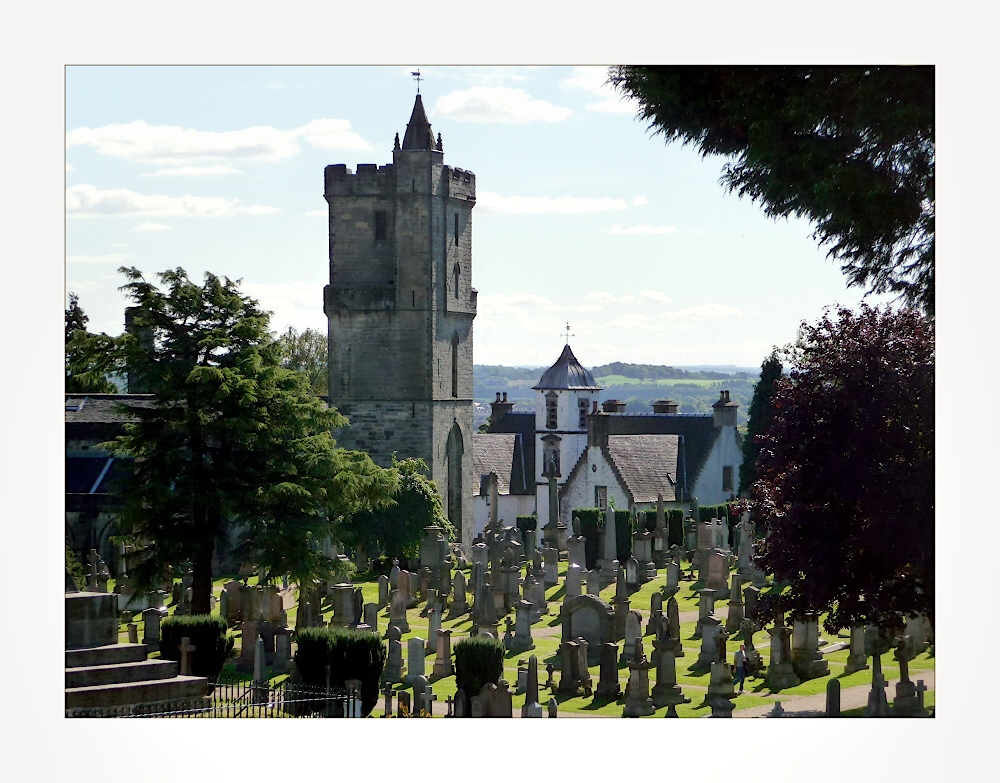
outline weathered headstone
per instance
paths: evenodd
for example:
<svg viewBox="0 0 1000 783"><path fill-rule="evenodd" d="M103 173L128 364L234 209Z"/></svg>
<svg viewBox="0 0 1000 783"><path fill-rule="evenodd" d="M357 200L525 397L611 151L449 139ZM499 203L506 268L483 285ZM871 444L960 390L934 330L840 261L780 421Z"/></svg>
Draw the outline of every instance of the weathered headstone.
<svg viewBox="0 0 1000 783"><path fill-rule="evenodd" d="M826 717L840 717L841 709L841 688L840 681L835 678L831 678L827 681L826 692Z"/></svg>
<svg viewBox="0 0 1000 783"><path fill-rule="evenodd" d="M716 598L720 600L728 597L729 593L728 576L728 560L726 556L722 551L714 550L707 555L708 569L708 576L706 587L710 588L716 591Z"/></svg>
<svg viewBox="0 0 1000 783"><path fill-rule="evenodd" d="M793 627L791 661L797 676L802 680L807 680L825 676L829 673L829 662L825 660L819 650L818 618L815 613L810 613L802 620L795 620Z"/></svg>
<svg viewBox="0 0 1000 783"><path fill-rule="evenodd" d="M363 616L363 623L368 626L370 630L378 634L378 611L379 607L376 603L370 602L364 605Z"/></svg>
<svg viewBox="0 0 1000 783"><path fill-rule="evenodd" d="M159 650L159 633L161 614L157 609L151 607L143 611L141 615L144 626L143 642L151 652Z"/></svg>
<svg viewBox="0 0 1000 783"><path fill-rule="evenodd" d="M864 634L864 628L860 626L853 626L850 630L849 654L845 667L845 674L849 674L869 668L867 661L867 656L865 651Z"/></svg>
<svg viewBox="0 0 1000 783"><path fill-rule="evenodd" d="M458 570L452 582L453 599L449 613L449 617L457 617L466 614L469 609L467 601L467 584L464 572Z"/></svg>
<svg viewBox="0 0 1000 783"><path fill-rule="evenodd" d="M666 633L662 633L653 639L656 674L656 683L651 692L653 703L656 708L690 702L689 698L684 697L676 678L676 657L672 641Z"/></svg>
<svg viewBox="0 0 1000 783"><path fill-rule="evenodd" d="M768 631L771 638L770 645L770 660L765 676L765 681L772 692L797 685L801 682L792 665L790 643L791 630L785 626L783 617L779 617Z"/></svg>
<svg viewBox="0 0 1000 783"><path fill-rule="evenodd" d="M716 591L710 588L703 588L699 593L699 616L695 630L695 638L698 638L703 632L703 628L707 620L710 618L718 620L714 616L714 602Z"/></svg>
<svg viewBox="0 0 1000 783"><path fill-rule="evenodd" d="M654 592L651 596L650 605L650 613L646 628L645 635L651 635L655 637L659 636L661 625L663 620L662 605L662 594L658 592Z"/></svg>
<svg viewBox="0 0 1000 783"><path fill-rule="evenodd" d="M626 690L626 701L623 711L623 717L637 717L653 714L654 708L653 701L649 693L649 670L653 664L645 657L641 636L636 641L633 655L629 662L629 678Z"/></svg>
<svg viewBox="0 0 1000 783"><path fill-rule="evenodd" d="M378 607L380 608L388 605L390 596L390 587L388 575L383 574L378 577Z"/></svg>
<svg viewBox="0 0 1000 783"><path fill-rule="evenodd" d="M419 676L425 676L425 643L423 639L419 637L411 637L407 643L407 674L403 681L411 685L415 678Z"/></svg>
<svg viewBox="0 0 1000 783"><path fill-rule="evenodd" d="M275 650L273 666L273 673L278 674L288 672L289 665L291 658L291 640L290 631L286 628L282 628L277 630L274 638L275 642Z"/></svg>
<svg viewBox="0 0 1000 783"><path fill-rule="evenodd" d="M436 653L432 671L432 675L436 680L451 675L453 670L451 658L451 643L450 639L452 631L451 629L439 629L436 634Z"/></svg>
<svg viewBox="0 0 1000 783"><path fill-rule="evenodd" d="M565 583L565 594L564 598L567 599L581 595L582 589L581 581L582 577L582 569L577 563L570 563L567 569Z"/></svg>
<svg viewBox="0 0 1000 783"><path fill-rule="evenodd" d="M402 589L396 589L391 592L389 608L389 626L394 627L399 629L401 633L408 633L410 629L407 619L406 612L408 601L408 597L406 591Z"/></svg>
<svg viewBox="0 0 1000 783"><path fill-rule="evenodd" d="M586 594L595 596L599 595L601 588L601 581L599 569L594 569L586 572L584 575L586 583Z"/></svg>
<svg viewBox="0 0 1000 783"><path fill-rule="evenodd" d="M744 616L744 607L742 593L742 582L740 574L736 573L731 576L730 597L728 605L728 611L726 623L726 629L731 633L735 633L740 629Z"/></svg>
<svg viewBox="0 0 1000 783"><path fill-rule="evenodd" d="M191 676L191 653L196 652L196 647L191 644L190 638L185 636L181 640L178 650L180 654L180 676Z"/></svg>
<svg viewBox="0 0 1000 783"><path fill-rule="evenodd" d="M403 670L403 665L401 639L401 632L398 626L390 625L388 631L388 650L387 659L381 677L382 683L392 683L402 680Z"/></svg>
<svg viewBox="0 0 1000 783"><path fill-rule="evenodd" d="M616 519L617 513L612 509L608 509L605 514L604 539L603 555L599 562L599 575L602 588L615 582L618 568L616 549Z"/></svg>
<svg viewBox="0 0 1000 783"><path fill-rule="evenodd" d="M624 643L621 661L631 661L635 653L637 644L640 644L642 633L642 624L640 612L631 609L626 616L624 631Z"/></svg>
<svg viewBox="0 0 1000 783"><path fill-rule="evenodd" d="M512 640L510 649L515 652L519 652L531 649L535 646L531 634L531 617L532 603L522 600L515 603L515 610L516 614L515 623L515 632Z"/></svg>
<svg viewBox="0 0 1000 783"><path fill-rule="evenodd" d="M618 675L618 660L617 645L610 641L599 645L600 655L600 669L599 680L595 696L599 698L617 699L621 691Z"/></svg>

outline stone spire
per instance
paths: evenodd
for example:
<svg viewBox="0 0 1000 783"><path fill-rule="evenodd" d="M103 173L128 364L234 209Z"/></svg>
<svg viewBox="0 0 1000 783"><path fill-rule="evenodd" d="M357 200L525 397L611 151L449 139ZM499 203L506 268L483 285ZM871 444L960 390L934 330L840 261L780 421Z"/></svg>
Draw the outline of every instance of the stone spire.
<svg viewBox="0 0 1000 783"><path fill-rule="evenodd" d="M421 95L418 92L402 143L402 150L434 150L436 146L434 136L423 106Z"/></svg>

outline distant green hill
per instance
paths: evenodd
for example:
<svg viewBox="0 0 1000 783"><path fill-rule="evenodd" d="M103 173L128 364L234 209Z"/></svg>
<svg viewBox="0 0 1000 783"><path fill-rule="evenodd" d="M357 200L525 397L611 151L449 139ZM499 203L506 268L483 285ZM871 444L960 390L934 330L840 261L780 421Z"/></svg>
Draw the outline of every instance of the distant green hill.
<svg viewBox="0 0 1000 783"><path fill-rule="evenodd" d="M600 394L601 400L618 399L625 401L627 413L650 413L653 400L666 398L677 402L679 413L712 413L712 403L718 401L720 389L729 389L732 402L739 404L737 424L745 427L747 412L759 371L751 372L744 368L736 368L730 373L712 370L614 362L591 369L599 385L604 387ZM544 372L544 368L511 367L495 365L474 365L474 398L476 402L487 403L494 401L496 392L507 392L508 400L515 403L517 410L534 410L535 393L531 388Z"/></svg>

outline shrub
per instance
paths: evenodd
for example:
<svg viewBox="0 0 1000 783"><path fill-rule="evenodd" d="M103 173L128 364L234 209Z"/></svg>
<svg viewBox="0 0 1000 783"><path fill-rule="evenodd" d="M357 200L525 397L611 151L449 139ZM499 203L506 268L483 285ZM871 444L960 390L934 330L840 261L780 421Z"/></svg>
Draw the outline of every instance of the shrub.
<svg viewBox="0 0 1000 783"><path fill-rule="evenodd" d="M329 665L330 676L329 685L334 688L344 688L347 679L357 679L362 681L361 694L363 715L368 716L376 705L379 694L379 682L387 657L387 648L375 632L335 627L329 628L315 627L304 629L297 634L297 648L294 658L303 681L307 686L326 687L326 666Z"/></svg>
<svg viewBox="0 0 1000 783"><path fill-rule="evenodd" d="M179 648L182 637L188 637L195 649L191 655L191 674L195 676L203 676L215 681L234 646L234 637L229 634L226 622L222 617L215 615L173 615L164 619L160 626L160 652L161 658L177 661L181 658Z"/></svg>
<svg viewBox="0 0 1000 783"><path fill-rule="evenodd" d="M469 698L478 694L487 681L497 684L502 675L505 649L501 640L483 636L478 636L461 640L454 647L456 682L457 688L463 690Z"/></svg>
<svg viewBox="0 0 1000 783"><path fill-rule="evenodd" d="M684 514L681 509L668 509L667 514L668 540L668 546L679 545L684 547L683 532L683 524Z"/></svg>
<svg viewBox="0 0 1000 783"><path fill-rule="evenodd" d="M594 569L600 556L599 547L599 530L603 523L604 512L598 508L574 509L572 516L580 518L581 524L581 533L585 539L585 554L586 566L588 570Z"/></svg>
<svg viewBox="0 0 1000 783"><path fill-rule="evenodd" d="M521 535L523 541L527 543L528 537L526 535L528 531L533 531L537 530L537 524L538 520L536 515L532 515L528 516L517 516L515 524ZM536 539L536 545L540 545L540 541Z"/></svg>
<svg viewBox="0 0 1000 783"><path fill-rule="evenodd" d="M86 587L86 573L84 567L71 548L67 541L65 545L66 550L65 559L67 572L70 576L79 591L84 591Z"/></svg>

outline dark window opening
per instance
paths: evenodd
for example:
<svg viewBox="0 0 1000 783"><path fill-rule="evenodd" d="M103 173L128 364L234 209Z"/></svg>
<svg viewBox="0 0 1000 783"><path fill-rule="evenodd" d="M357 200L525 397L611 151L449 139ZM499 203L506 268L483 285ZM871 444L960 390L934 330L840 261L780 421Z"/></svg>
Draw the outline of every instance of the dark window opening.
<svg viewBox="0 0 1000 783"><path fill-rule="evenodd" d="M459 216L457 212L454 215L454 244L457 245L459 244Z"/></svg>
<svg viewBox="0 0 1000 783"><path fill-rule="evenodd" d="M546 428L551 429L556 429L557 425L557 410L558 396L553 392L549 392L546 396Z"/></svg>
<svg viewBox="0 0 1000 783"><path fill-rule="evenodd" d="M723 485L722 490L724 492L733 492L733 477L734 471L732 466L724 466L722 472L722 481Z"/></svg>
<svg viewBox="0 0 1000 783"><path fill-rule="evenodd" d="M375 240L385 240L387 237L387 215L386 211L378 210L375 213Z"/></svg>
<svg viewBox="0 0 1000 783"><path fill-rule="evenodd" d="M452 389L451 396L457 398L458 396L458 353L459 341L457 335L455 335L452 342Z"/></svg>

